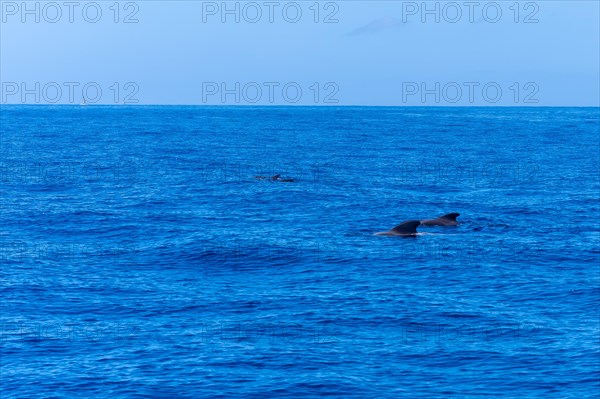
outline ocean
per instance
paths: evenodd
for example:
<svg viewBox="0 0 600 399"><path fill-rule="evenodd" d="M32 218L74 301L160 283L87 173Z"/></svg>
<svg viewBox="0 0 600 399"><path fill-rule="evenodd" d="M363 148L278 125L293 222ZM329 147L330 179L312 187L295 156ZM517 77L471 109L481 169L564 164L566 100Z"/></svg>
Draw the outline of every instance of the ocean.
<svg viewBox="0 0 600 399"><path fill-rule="evenodd" d="M241 107L133 106L4 106L0 108L2 187L0 349L2 398L468 398L593 398L600 392L600 112L599 108ZM452 212L460 213L458 227L419 227L417 237L379 237L373 233L389 230L404 220L433 218ZM267 179L278 174L288 182Z"/></svg>

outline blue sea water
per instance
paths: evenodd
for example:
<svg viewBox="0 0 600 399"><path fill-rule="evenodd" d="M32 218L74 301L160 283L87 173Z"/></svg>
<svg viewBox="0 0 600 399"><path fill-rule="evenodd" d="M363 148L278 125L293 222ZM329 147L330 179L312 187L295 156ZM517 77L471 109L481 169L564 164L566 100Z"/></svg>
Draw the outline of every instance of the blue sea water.
<svg viewBox="0 0 600 399"><path fill-rule="evenodd" d="M0 316L1 398L319 398L593 398L600 394L600 177L600 110L587 108L138 107L1 106L2 143L1 311ZM459 211L458 227L421 227L413 239L373 236L405 220L430 218ZM296 180L288 183L254 179L276 174Z"/></svg>

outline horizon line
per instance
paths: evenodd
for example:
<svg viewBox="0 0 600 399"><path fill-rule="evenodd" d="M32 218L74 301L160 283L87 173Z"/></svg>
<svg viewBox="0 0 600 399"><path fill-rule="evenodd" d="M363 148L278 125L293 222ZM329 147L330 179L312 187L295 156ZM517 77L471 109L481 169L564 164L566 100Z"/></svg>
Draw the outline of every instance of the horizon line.
<svg viewBox="0 0 600 399"><path fill-rule="evenodd" d="M171 107L197 107L226 108L230 107L267 108L283 107L294 108L350 108L354 107L373 108L600 108L600 104L594 105L362 105L358 104L346 105L333 104L329 105L311 105L301 104L297 105L291 104L184 104L166 104L162 103L150 104L92 104L88 103L84 105L80 104L47 104L49 103L37 104L7 103L0 103L0 107L7 106L56 107L54 106L66 107L76 107L80 108L97 107L154 107L158 106Z"/></svg>

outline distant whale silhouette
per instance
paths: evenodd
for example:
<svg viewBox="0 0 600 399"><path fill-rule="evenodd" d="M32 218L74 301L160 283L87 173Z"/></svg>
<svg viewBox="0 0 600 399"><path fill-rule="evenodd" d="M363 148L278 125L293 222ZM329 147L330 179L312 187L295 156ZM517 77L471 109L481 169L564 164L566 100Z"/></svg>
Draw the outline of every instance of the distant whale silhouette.
<svg viewBox="0 0 600 399"><path fill-rule="evenodd" d="M295 180L290 178L282 178L280 174L278 174L271 177L261 176L255 176L255 179L262 180L266 180L274 182L295 182Z"/></svg>
<svg viewBox="0 0 600 399"><path fill-rule="evenodd" d="M429 226L455 226L459 224L456 220L456 218L461 215L458 213L452 213L439 217L435 219L422 220L420 225Z"/></svg>
<svg viewBox="0 0 600 399"><path fill-rule="evenodd" d="M385 232L379 232L374 235L381 236L394 236L413 237L417 235L417 231L416 228L422 223L417 220L409 220L411 221L406 221L395 227L389 231Z"/></svg>

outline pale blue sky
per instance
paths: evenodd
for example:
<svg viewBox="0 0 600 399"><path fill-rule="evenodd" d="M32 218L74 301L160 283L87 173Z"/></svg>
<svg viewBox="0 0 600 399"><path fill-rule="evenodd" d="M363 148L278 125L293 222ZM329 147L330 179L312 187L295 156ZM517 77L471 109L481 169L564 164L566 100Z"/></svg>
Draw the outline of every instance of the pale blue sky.
<svg viewBox="0 0 600 399"><path fill-rule="evenodd" d="M81 1L73 10L73 23L69 22L69 9L58 1L63 16L55 23L50 22L57 14L50 2L26 2L31 9L39 8L40 23L35 22L35 14L23 14L20 2L2 1L1 58L2 103L35 103L35 93L21 97L23 87L36 91L36 82L40 83L40 102L80 103L83 85L94 81L103 91L98 103L122 103L128 95L141 104L203 104L390 105L506 105L599 106L600 10L598 1L475 2L470 10L463 2L427 2L428 9L439 7L440 23L435 23L435 14L422 15L422 2L384 1L357 1L319 2L319 22L315 24L315 1L273 2L273 22L269 22L269 6L262 0L244 8L248 1L239 2L240 22L236 23L232 14L222 23L221 2L185 1L154 1L120 2L119 23L114 23L115 14L114 1L98 1L102 15L96 24L83 19L83 7L87 5L87 18L95 18L95 7ZM64 82L78 82L71 100ZM298 23L288 22L295 16L296 3L303 13ZM257 4L263 15L257 23L246 21L256 15ZM137 23L123 23L123 19L133 11ZM56 94L54 84L43 89L50 81L64 88L62 94ZM502 13L497 23L491 23L496 16L497 4ZM223 84L233 92L222 98ZM114 82L119 82L120 90L116 99ZM236 82L239 82L239 103L236 99ZM463 15L452 23L458 9ZM430 93L422 97L423 84ZM537 23L523 23L528 16ZM333 24L323 21L329 14ZM95 97L92 86L87 97ZM228 7L234 8L236 2L228 2ZM303 95L295 95L299 87Z"/></svg>

